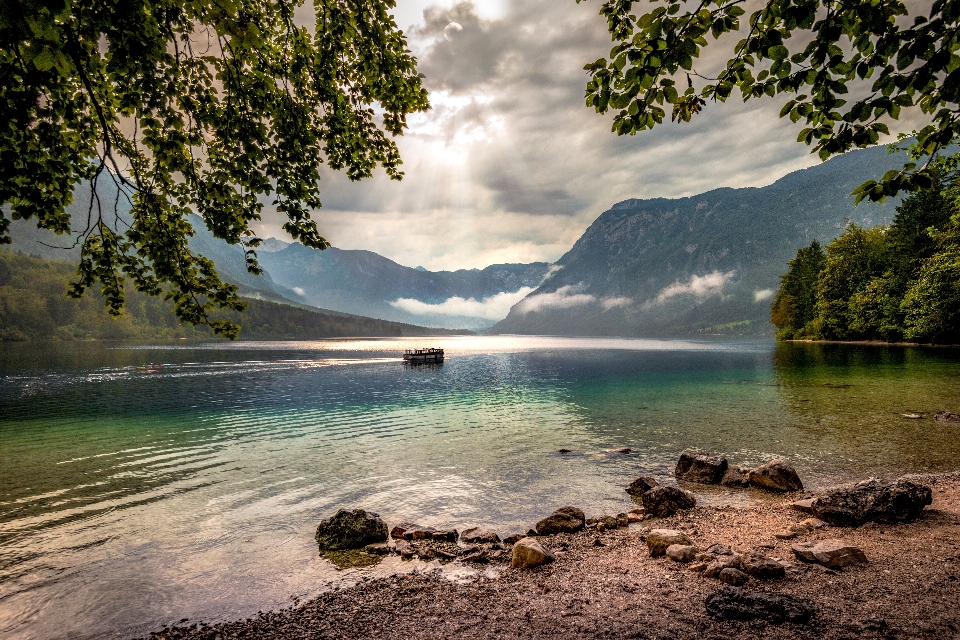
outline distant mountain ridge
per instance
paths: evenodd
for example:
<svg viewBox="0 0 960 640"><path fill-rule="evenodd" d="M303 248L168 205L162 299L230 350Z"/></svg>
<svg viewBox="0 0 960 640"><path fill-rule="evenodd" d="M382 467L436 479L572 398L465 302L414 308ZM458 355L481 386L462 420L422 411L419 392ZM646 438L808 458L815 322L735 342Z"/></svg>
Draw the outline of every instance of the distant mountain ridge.
<svg viewBox="0 0 960 640"><path fill-rule="evenodd" d="M763 188L723 188L687 198L622 201L601 215L555 265L559 268L539 287L512 308L508 316L491 329L492 333L656 336L707 333L770 334L769 302L789 259L813 238L825 242L838 235L847 219L867 227L890 222L900 199L855 205L850 193L860 184L905 161L903 154L891 156L883 147L851 152L809 169L793 172Z"/></svg>
<svg viewBox="0 0 960 640"><path fill-rule="evenodd" d="M432 272L404 266L373 252L332 248L320 252L295 243L278 251L258 252L260 263L278 284L291 290L310 305L392 321L474 329L489 327L506 314L512 304L540 284L550 268L548 263L490 265L483 269Z"/></svg>

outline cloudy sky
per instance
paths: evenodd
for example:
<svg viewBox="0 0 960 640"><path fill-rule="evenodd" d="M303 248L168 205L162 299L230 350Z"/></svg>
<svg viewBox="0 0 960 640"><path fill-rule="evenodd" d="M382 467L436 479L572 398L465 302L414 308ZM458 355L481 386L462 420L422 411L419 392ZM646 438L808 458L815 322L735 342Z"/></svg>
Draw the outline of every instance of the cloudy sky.
<svg viewBox="0 0 960 640"><path fill-rule="evenodd" d="M481 267L500 262L556 261L600 213L623 199L688 196L722 186L762 186L789 172L816 163L808 148L795 142L799 127L777 117L782 100L708 104L702 115L687 125L664 124L653 131L621 138L610 132L611 117L599 115L584 105L585 64L607 54L611 45L598 0L486 0L477 3L440 0L399 0L395 15L419 61L433 109L410 118L410 130L398 141L407 177L398 184L382 175L353 184L340 175L327 171L321 184L325 207L315 215L323 234L338 248L372 250L407 266L422 265L431 270ZM278 219L266 216L259 232L280 237ZM462 31L448 30L449 41L443 29L453 21L462 26Z"/></svg>

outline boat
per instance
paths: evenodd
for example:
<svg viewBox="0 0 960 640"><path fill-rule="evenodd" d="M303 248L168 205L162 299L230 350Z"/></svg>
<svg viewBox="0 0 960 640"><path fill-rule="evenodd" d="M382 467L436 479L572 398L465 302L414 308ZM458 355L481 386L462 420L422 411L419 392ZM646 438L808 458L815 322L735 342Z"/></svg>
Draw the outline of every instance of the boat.
<svg viewBox="0 0 960 640"><path fill-rule="evenodd" d="M403 356L403 360L410 364L442 363L444 359L444 351L440 348L428 348L424 349L409 349L404 352Z"/></svg>

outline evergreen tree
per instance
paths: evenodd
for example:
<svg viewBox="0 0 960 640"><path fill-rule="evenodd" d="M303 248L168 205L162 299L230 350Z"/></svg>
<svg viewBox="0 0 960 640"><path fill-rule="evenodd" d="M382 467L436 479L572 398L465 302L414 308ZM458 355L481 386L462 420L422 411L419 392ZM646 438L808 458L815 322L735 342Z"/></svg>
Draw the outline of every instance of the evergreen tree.
<svg viewBox="0 0 960 640"><path fill-rule="evenodd" d="M788 339L806 337L805 328L815 318L815 284L824 265L825 255L821 246L815 239L810 245L799 250L796 257L788 263L789 271L781 277L781 284L771 307L772 322L778 329L777 336L782 339Z"/></svg>

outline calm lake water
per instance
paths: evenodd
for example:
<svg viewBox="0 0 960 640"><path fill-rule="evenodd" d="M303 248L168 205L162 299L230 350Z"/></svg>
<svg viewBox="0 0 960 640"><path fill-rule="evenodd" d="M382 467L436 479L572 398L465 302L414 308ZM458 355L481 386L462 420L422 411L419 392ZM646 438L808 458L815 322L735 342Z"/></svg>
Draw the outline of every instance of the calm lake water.
<svg viewBox="0 0 960 640"><path fill-rule="evenodd" d="M685 447L700 446L748 466L781 455L793 460L808 488L852 479L957 469L960 456L960 427L937 424L929 414L939 409L960 410L960 353L956 350L833 345L500 337L439 338L160 346L0 345L0 638L133 637L181 619L210 620L248 616L263 608L285 606L361 574L336 571L318 557L312 537L317 522L341 507L363 507L378 512L392 525L404 519L434 526L490 525L504 533L524 530L558 506L574 503L591 515L632 509L624 487L641 474L669 480L677 456ZM448 360L438 367L405 368L399 354L413 346L443 346ZM745 503L764 498L755 492L692 486L702 503ZM900 413L927 412L923 420L905 420ZM620 446L634 449L628 456L605 452ZM143 370L147 363L163 363L162 371ZM378 571L401 568L397 559Z"/></svg>

